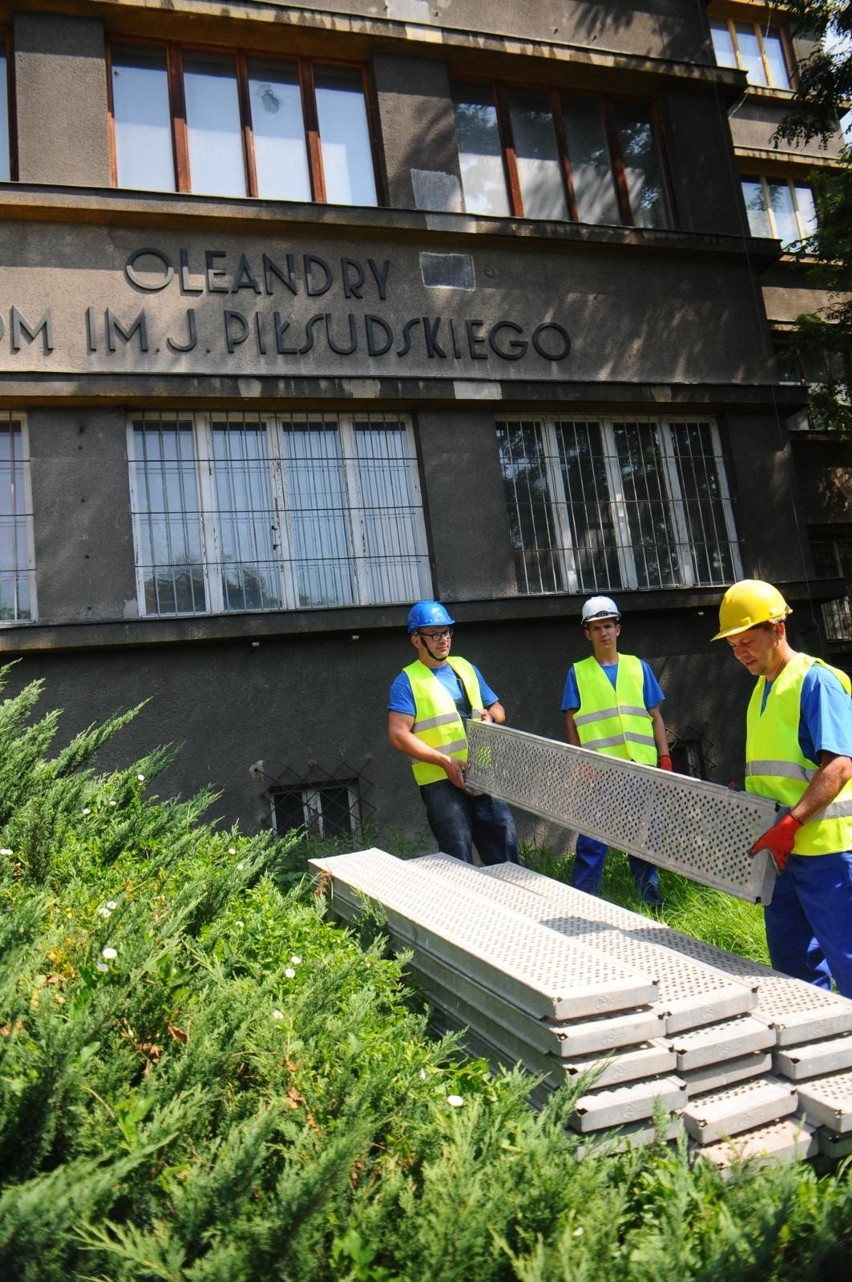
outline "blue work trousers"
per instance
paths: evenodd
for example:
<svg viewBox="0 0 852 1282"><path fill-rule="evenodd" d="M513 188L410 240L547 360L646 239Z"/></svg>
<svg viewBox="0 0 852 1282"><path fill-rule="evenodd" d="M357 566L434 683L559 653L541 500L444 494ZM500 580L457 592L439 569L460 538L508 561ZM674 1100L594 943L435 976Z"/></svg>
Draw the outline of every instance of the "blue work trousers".
<svg viewBox="0 0 852 1282"><path fill-rule="evenodd" d="M439 850L470 863L474 863L473 852L474 846L483 864L488 865L504 862L518 862L518 843L514 820L507 804L486 794L471 794L457 787L447 779L420 786L430 828L438 843Z"/></svg>
<svg viewBox="0 0 852 1282"><path fill-rule="evenodd" d="M581 834L577 836L576 849L571 881L572 887L594 895L599 894L608 847L605 843ZM628 855L628 862L642 901L650 905L655 905L661 902L658 871L656 867L632 855Z"/></svg>
<svg viewBox="0 0 852 1282"><path fill-rule="evenodd" d="M775 969L829 990L833 978L841 995L852 998L852 852L816 856L790 855L784 873L777 877L771 902L764 907L765 928L771 963Z"/></svg>

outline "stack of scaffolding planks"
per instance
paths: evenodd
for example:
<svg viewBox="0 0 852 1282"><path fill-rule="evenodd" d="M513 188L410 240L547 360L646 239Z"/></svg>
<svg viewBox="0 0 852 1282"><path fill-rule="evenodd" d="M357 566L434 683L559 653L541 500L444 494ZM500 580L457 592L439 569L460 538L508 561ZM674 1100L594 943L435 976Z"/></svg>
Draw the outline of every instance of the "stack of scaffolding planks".
<svg viewBox="0 0 852 1282"><path fill-rule="evenodd" d="M530 1096L536 1103L567 1079L586 1083L569 1124L588 1141L641 1142L652 1139L660 1112L667 1114L666 1137L686 1131L693 1152L725 1167L734 1155L804 1159L823 1153L836 1158L852 1151L852 1002L678 933L658 920L627 911L512 863L480 869L440 854L405 861L374 849L312 861L336 913L350 922L362 912L365 900L381 906L393 947L412 951L411 974L447 1027L463 1028L469 1049L503 1065L521 1064L540 1080Z"/></svg>

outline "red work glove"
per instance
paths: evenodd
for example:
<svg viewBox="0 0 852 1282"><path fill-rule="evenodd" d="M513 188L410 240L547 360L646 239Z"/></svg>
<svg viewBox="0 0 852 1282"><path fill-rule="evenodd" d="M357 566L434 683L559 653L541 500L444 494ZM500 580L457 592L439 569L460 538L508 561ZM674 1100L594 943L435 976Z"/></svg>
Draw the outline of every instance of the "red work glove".
<svg viewBox="0 0 852 1282"><path fill-rule="evenodd" d="M783 873L794 844L796 834L802 825L801 821L788 813L783 817L757 840L750 849L749 853L753 855L764 849L770 851L779 873Z"/></svg>
<svg viewBox="0 0 852 1282"><path fill-rule="evenodd" d="M658 761L658 765L660 769L671 772L673 768L671 756L667 755L660 755Z"/></svg>

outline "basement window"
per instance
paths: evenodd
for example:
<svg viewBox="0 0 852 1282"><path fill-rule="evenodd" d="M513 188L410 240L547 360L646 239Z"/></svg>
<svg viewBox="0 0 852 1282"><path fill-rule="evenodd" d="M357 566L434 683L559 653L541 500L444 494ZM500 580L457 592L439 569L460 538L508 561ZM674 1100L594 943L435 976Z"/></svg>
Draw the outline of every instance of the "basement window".
<svg viewBox="0 0 852 1282"><path fill-rule="evenodd" d="M357 780L325 782L320 785L305 784L295 787L273 790L270 795L272 828L279 837L293 830L299 830L307 836L319 839L347 838L359 830L361 820Z"/></svg>

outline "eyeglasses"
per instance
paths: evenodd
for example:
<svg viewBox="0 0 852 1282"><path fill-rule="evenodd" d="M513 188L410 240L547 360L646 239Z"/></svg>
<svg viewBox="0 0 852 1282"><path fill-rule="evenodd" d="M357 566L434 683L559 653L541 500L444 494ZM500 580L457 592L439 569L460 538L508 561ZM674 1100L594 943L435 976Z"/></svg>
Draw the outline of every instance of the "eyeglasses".
<svg viewBox="0 0 852 1282"><path fill-rule="evenodd" d="M453 628L445 628L440 630L425 632L418 629L418 635L425 640L432 641L438 641L447 638L451 638L453 634Z"/></svg>

